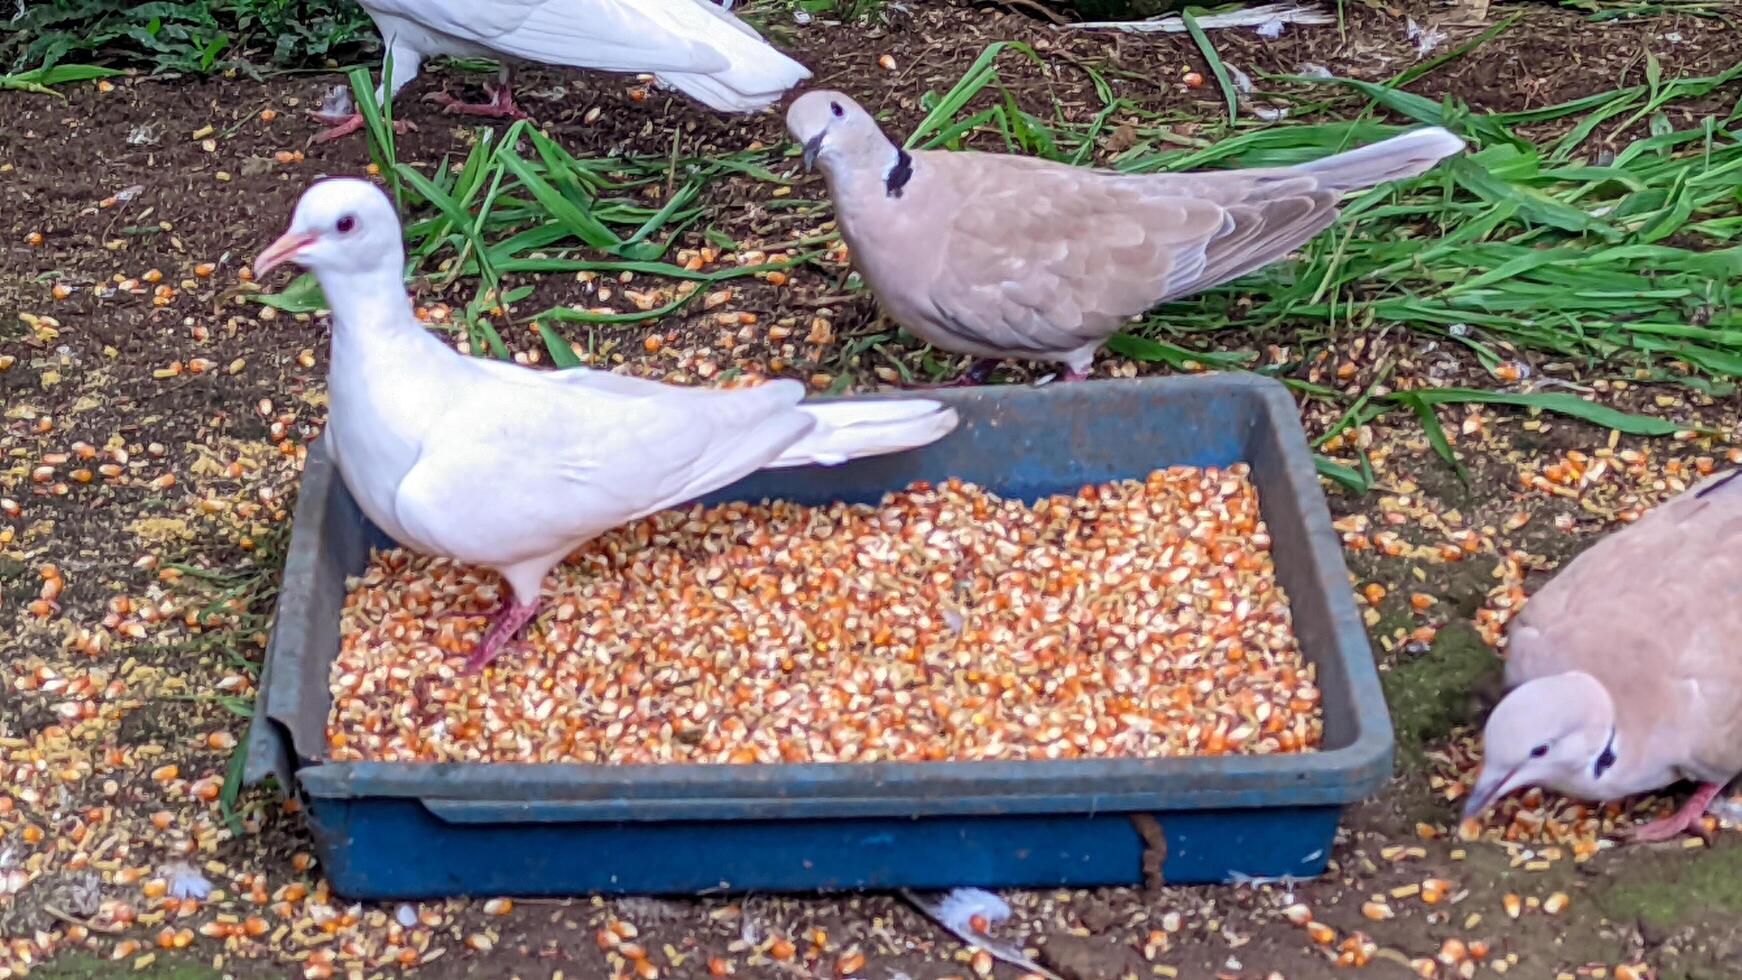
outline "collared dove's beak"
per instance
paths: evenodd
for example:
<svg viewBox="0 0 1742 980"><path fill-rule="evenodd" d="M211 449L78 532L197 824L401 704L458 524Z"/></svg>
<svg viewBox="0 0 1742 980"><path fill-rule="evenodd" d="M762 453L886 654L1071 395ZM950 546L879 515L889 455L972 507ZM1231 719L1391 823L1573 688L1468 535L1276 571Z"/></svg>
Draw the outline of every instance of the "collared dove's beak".
<svg viewBox="0 0 1742 980"><path fill-rule="evenodd" d="M258 277L263 276L272 269L294 258L299 251L315 242L316 236L312 234L300 234L292 232L287 232L266 248L255 260L253 266L254 274Z"/></svg>
<svg viewBox="0 0 1742 980"><path fill-rule="evenodd" d="M1497 777L1490 777L1485 774L1479 778L1472 790L1462 814L1463 819L1467 820L1480 816L1504 795L1512 778L1516 774L1516 770Z"/></svg>
<svg viewBox="0 0 1742 980"><path fill-rule="evenodd" d="M825 131L806 141L804 145L803 160L804 166L807 172L813 169L815 160L822 147Z"/></svg>

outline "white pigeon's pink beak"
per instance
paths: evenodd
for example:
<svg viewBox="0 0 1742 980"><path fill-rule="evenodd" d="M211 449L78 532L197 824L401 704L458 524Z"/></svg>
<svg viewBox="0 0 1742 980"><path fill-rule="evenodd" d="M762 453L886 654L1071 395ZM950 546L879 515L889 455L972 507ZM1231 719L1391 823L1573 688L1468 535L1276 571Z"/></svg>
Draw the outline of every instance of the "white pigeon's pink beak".
<svg viewBox="0 0 1742 980"><path fill-rule="evenodd" d="M317 240L317 236L311 233L286 232L266 248L256 259L253 264L253 271L257 278L263 276L269 271L285 262L294 260L301 250L311 245Z"/></svg>

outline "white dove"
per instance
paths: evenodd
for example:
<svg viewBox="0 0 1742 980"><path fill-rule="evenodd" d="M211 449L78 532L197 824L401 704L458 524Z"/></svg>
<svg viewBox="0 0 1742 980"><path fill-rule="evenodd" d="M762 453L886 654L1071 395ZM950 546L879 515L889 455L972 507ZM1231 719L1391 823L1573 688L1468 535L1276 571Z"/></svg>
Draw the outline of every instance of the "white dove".
<svg viewBox="0 0 1742 980"><path fill-rule="evenodd" d="M370 520L407 548L492 568L505 580L510 591L468 664L474 670L489 662L537 611L543 577L575 548L609 529L723 487L759 469L833 463L923 446L948 434L958 422L954 411L934 401L907 399L800 404L805 388L790 379L730 391L686 388L580 368L550 372L461 355L427 332L415 317L403 283L404 256L399 221L387 197L372 184L354 178L316 182L301 197L289 229L254 262L257 275L289 260L313 271L333 312L327 438L344 482Z"/></svg>
<svg viewBox="0 0 1742 980"><path fill-rule="evenodd" d="M509 88L511 60L616 72L646 73L721 112L749 112L764 108L811 74L806 68L769 45L752 27L708 0L358 0L382 34L390 66L375 97L383 104L417 75L424 59L444 55L498 59L504 63L497 84L486 87L492 100L479 104L460 103L442 93L433 97L451 112L520 118ZM314 137L317 142L337 138L359 129L363 118L355 112L320 110L313 115L333 126Z"/></svg>

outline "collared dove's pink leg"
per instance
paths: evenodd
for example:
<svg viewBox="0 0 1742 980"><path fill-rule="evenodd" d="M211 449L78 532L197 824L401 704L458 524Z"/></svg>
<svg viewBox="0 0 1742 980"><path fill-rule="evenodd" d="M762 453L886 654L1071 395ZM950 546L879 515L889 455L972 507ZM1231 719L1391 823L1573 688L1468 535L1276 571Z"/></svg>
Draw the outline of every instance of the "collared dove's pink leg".
<svg viewBox="0 0 1742 980"><path fill-rule="evenodd" d="M465 673L473 673L482 669L502 653L516 635L535 615L539 607L537 603L521 603L511 598L506 600L497 612L478 646L468 659L465 668Z"/></svg>
<svg viewBox="0 0 1742 980"><path fill-rule="evenodd" d="M360 112L354 112L347 115L329 114L312 111L309 114L316 119L329 124L330 128L321 131L311 138L310 143L322 143L331 141L356 132L364 126L364 118ZM400 134L417 129L410 120L394 120L394 130Z"/></svg>
<svg viewBox="0 0 1742 980"><path fill-rule="evenodd" d="M486 610L450 609L431 614L429 618L439 621L450 619L466 619L487 618L493 620L502 613L503 604L499 602Z"/></svg>
<svg viewBox="0 0 1742 980"><path fill-rule="evenodd" d="M1086 380L1089 376L1089 371L1085 370L1067 369L1059 380L1069 382L1081 381Z"/></svg>
<svg viewBox="0 0 1742 980"><path fill-rule="evenodd" d="M1682 807L1669 817L1634 827L1630 836L1635 840L1645 842L1658 842L1670 840L1686 831L1703 816L1709 804L1722 788L1718 783L1706 782L1700 784Z"/></svg>
<svg viewBox="0 0 1742 980"><path fill-rule="evenodd" d="M360 112L353 113L348 116L332 116L311 112L310 115L317 119L330 124L329 128L323 130L311 137L310 143L322 143L331 141L358 131L364 124L364 119Z"/></svg>

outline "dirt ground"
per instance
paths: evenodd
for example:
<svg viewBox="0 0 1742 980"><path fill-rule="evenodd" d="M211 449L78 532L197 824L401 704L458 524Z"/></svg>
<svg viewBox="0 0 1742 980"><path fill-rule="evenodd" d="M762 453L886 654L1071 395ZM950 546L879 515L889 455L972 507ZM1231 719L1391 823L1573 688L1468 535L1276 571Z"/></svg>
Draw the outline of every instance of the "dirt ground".
<svg viewBox="0 0 1742 980"><path fill-rule="evenodd" d="M361 138L305 147L312 125L301 114L337 77L301 74L267 80L129 78L66 89L67 100L9 93L0 120L0 450L0 643L0 975L177 978L378 975L409 961L430 977L633 977L637 965L597 939L609 922L631 923L658 976L704 976L727 964L741 976L970 977L973 952L894 896L424 903L417 926L396 927L396 906L349 906L326 894L299 818L266 793L242 793L232 827L222 810L270 613L302 448L323 424L324 325L247 302L243 266L282 229L301 189L321 174L361 174L369 160ZM1487 645L1514 596L1603 532L1728 458L1722 439L1617 440L1594 426L1500 410L1441 412L1471 477L1465 487L1435 455L1417 423L1394 414L1359 432L1382 489L1359 497L1327 484L1400 728L1398 775L1383 794L1349 812L1328 875L1314 882L1010 893L1014 916L996 929L1065 977L1314 977L1334 974L1339 955L1396 976L1485 948L1481 968L1531 977L1742 977L1742 841L1729 834L1659 846L1588 847L1589 834L1630 820L1557 801L1503 811L1478 840L1459 840L1455 805L1471 763L1470 726L1497 667ZM1242 28L1215 34L1226 61L1278 73L1315 61L1344 76L1381 80L1416 61L1405 18L1445 29L1452 47L1514 12L1521 22L1411 86L1488 110L1541 106L1640 80L1648 50L1668 77L1714 73L1742 58L1742 34L1720 21L1674 17L1592 24L1550 5L1495 6L1484 23L1411 1L1347 6L1345 26L1291 27L1271 41ZM818 72L814 84L845 89L905 129L921 118L920 95L947 89L991 39L1026 39L1059 69L1053 78L1012 60L1004 79L1025 109L1049 113L1046 87L1071 111L1093 110L1087 64L1144 106L1208 118L1222 111L1219 91L1178 84L1181 70L1207 70L1188 37L1067 33L1000 8L910 0L881 26L782 23L774 36ZM594 362L682 382L708 376L704 362L805 379L820 389L876 386L881 366L922 356L908 338L860 343L883 330L868 296L838 292L842 269L805 266L784 285L744 279L731 303L766 323L830 321L801 342L720 337L714 314L695 307L659 323L594 329ZM532 71L517 91L522 105L577 156L640 152L699 154L785 140L776 114L729 121L617 77ZM1293 375L1359 394L1388 360L1396 375L1503 386L1464 352L1378 325L1336 338L1242 337L1244 346L1296 343ZM1624 381L1589 367L1537 362L1535 372L1615 405L1733 434L1737 400ZM400 140L400 159L429 163L465 148L473 132L418 100L437 87L475 86L477 76L436 69L401 96L400 111L420 127ZM743 183L710 188L709 221L746 248L818 227L827 216L768 211ZM201 903L162 895L174 862L195 863L217 889ZM600 302L588 284L549 276L523 306ZM1607 472L1568 492L1566 467L1614 451ZM1309 436L1328 430L1344 406L1303 399ZM1326 945L1290 918L1299 904L1336 932ZM463 303L465 295L418 283L420 304ZM522 355L540 345L524 326L504 337ZM1158 370L1105 357L1102 371Z"/></svg>

